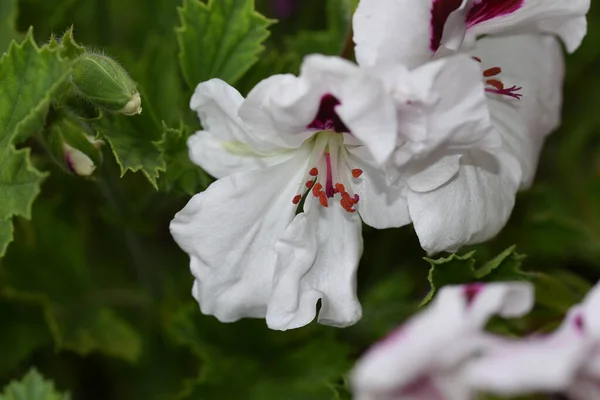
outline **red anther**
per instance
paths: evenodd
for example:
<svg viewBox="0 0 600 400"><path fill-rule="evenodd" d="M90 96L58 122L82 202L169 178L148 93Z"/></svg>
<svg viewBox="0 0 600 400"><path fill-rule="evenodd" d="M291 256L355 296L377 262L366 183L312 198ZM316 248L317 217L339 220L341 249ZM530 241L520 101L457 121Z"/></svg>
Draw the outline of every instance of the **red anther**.
<svg viewBox="0 0 600 400"><path fill-rule="evenodd" d="M312 191L314 197L319 197L321 192L322 192L322 184L318 182L313 186Z"/></svg>
<svg viewBox="0 0 600 400"><path fill-rule="evenodd" d="M352 208L352 206L342 202L340 203L343 209L349 213L353 213L357 211L356 210Z"/></svg>
<svg viewBox="0 0 600 400"><path fill-rule="evenodd" d="M327 197L325 193L326 192L320 192L319 199L320 204L324 207L328 207L328 202Z"/></svg>
<svg viewBox="0 0 600 400"><path fill-rule="evenodd" d="M478 62L480 63L483 61L478 57L473 56L472 59L473 59Z"/></svg>
<svg viewBox="0 0 600 400"><path fill-rule="evenodd" d="M501 73L502 71L500 67L494 67L488 69L483 72L483 76L486 77L492 77L497 75Z"/></svg>
<svg viewBox="0 0 600 400"><path fill-rule="evenodd" d="M305 184L305 186L309 189L311 189L313 187L314 183L314 181L307 181Z"/></svg>
<svg viewBox="0 0 600 400"><path fill-rule="evenodd" d="M302 195L296 195L293 199L293 204L298 205L302 197Z"/></svg>
<svg viewBox="0 0 600 400"><path fill-rule="evenodd" d="M487 80L486 83L487 84L494 87L499 90L503 90L504 89L504 85L501 81L494 79L490 79L492 80Z"/></svg>
<svg viewBox="0 0 600 400"><path fill-rule="evenodd" d="M359 169L352 169L352 174L354 178L358 178L363 174L363 170Z"/></svg>
<svg viewBox="0 0 600 400"><path fill-rule="evenodd" d="M338 182L335 186L336 191L342 194L346 192L345 187L343 184L339 183Z"/></svg>
<svg viewBox="0 0 600 400"><path fill-rule="evenodd" d="M309 173L310 175L314 177L318 175L319 173L318 169L316 168L312 168Z"/></svg>

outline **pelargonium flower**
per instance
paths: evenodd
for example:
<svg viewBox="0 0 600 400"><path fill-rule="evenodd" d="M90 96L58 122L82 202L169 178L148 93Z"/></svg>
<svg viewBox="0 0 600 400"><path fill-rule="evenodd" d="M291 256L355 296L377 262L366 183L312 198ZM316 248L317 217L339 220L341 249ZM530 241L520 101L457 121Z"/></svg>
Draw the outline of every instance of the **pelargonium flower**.
<svg viewBox="0 0 600 400"><path fill-rule="evenodd" d="M244 100L236 90L217 79L198 85L190 106L197 111L205 129L191 138L189 143L191 158L219 179L204 192L195 196L171 223L171 231L178 244L190 255L192 272L196 278L193 293L203 312L228 323L243 317L266 318L270 327L280 329L302 326L315 318L317 299L322 301L319 322L342 327L356 322L361 317L361 309L355 293L355 274L362 251L361 220L377 228L406 225L409 221L403 191L388 186L383 172L374 166L385 160L393 150L396 140L396 116L393 104L377 77L370 76L353 64L338 58L311 56L304 61L300 76L275 75L259 83Z"/></svg>
<svg viewBox="0 0 600 400"><path fill-rule="evenodd" d="M401 63L410 67L418 66L430 60L441 47L456 51L472 50L478 37L485 35L504 35L529 33L554 34L560 37L569 52L575 51L579 46L587 31L587 22L585 16L590 8L590 0L361 0L354 17L356 52L357 59L360 65L369 66Z"/></svg>
<svg viewBox="0 0 600 400"><path fill-rule="evenodd" d="M278 75L259 83L244 100L237 91L216 79L199 85L190 106L197 111L205 129L189 139L190 158L210 173L221 179L193 199L174 219L171 229L176 241L190 255L192 272L197 277L193 291L204 313L213 314L223 321L233 321L243 317L265 317L269 326L278 330L303 326L315 318L317 301L321 300L319 322L337 326L350 325L360 319L361 311L356 295L356 270L362 251L361 220L374 228L400 227L411 222L407 209L405 180L420 188L439 179L438 174L427 165L422 153L442 148L452 151L467 148L494 150L499 142L486 127L491 126L481 80L464 75L454 80L458 87L447 83L459 70L479 68L474 61L463 55L444 59L411 72L399 66L384 69L363 69L338 58L311 56L305 60L300 76ZM391 186L382 166L394 151L402 151L405 158L401 181ZM395 106L398 96L410 99L416 103L403 110ZM470 135L458 135L463 125L482 126ZM385 87L393 82L394 90Z"/></svg>
<svg viewBox="0 0 600 400"><path fill-rule="evenodd" d="M475 392L464 377L464 367L477 357L482 347L482 331L490 317L497 315L504 317L517 317L526 314L533 306L533 287L527 283L505 283L477 284L461 286L448 286L439 291L432 304L373 347L359 360L351 374L350 381L356 400L469 400L474 398Z"/></svg>
<svg viewBox="0 0 600 400"><path fill-rule="evenodd" d="M485 87L487 107L493 129L500 138L500 147L492 151L476 148L455 149L450 146L424 151L424 163L436 178L421 187L408 181L407 201L410 215L423 248L429 251L455 250L461 246L490 239L504 226L513 208L516 191L530 186L533 180L541 148L546 136L559 126L564 68L563 54L559 42L553 36L538 34L522 34L510 36L488 36L466 46L463 38L474 39L476 34L532 31L557 33L571 44L573 50L580 41L586 29L574 29L585 25L586 1L574 0L572 9L565 1L504 1L386 0L380 1L362 0L354 17L354 27L357 59L364 68L385 68L401 64L414 68L430 64L432 59L449 56L448 48L467 51L480 68L459 70L449 81L459 98L461 92L456 77L466 74L476 75ZM463 138L480 136L481 124L473 125L463 124L455 135ZM392 165L403 170L405 155L398 150L392 158ZM407 100L402 98L396 101L398 109L407 108ZM519 8L510 13L508 4L519 4ZM446 44L442 52L438 47L441 43ZM439 29L444 33L438 43Z"/></svg>
<svg viewBox="0 0 600 400"><path fill-rule="evenodd" d="M576 305L570 310L563 323L555 332L549 335L538 335L523 339L512 339L493 337L488 338L481 357L469 364L465 371L465 378L471 387L504 396L513 396L544 392L549 393L563 392L572 400L594 400L600 398L600 319L597 314L600 304L600 286L596 286L588 295L582 304Z"/></svg>

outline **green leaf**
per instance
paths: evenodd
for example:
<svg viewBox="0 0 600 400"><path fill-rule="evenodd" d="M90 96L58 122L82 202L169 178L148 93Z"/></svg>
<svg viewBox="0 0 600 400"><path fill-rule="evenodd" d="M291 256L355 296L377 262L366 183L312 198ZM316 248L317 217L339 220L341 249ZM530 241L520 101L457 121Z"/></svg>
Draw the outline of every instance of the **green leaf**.
<svg viewBox="0 0 600 400"><path fill-rule="evenodd" d="M15 21L16 21L18 5L17 4L17 0L3 0L0 4L0 55L2 55L8 48L11 41L18 38L19 36L16 30Z"/></svg>
<svg viewBox="0 0 600 400"><path fill-rule="evenodd" d="M185 133L183 128L176 129L168 128L165 124L163 140L158 144L164 155L166 162L166 171L162 176L160 182L160 190L170 192L176 189L180 190L189 195L193 195L202 191L210 184L212 180L207 173L203 171L200 167L191 162L188 154L187 139L189 135Z"/></svg>
<svg viewBox="0 0 600 400"><path fill-rule="evenodd" d="M197 379L189 380L180 398L209 400L242 398L250 400L272 400L286 399L295 400L316 399L331 400L337 398L335 387L351 367L352 362L349 356L349 349L333 336L334 331L325 328L319 332L307 327L303 330L288 332L278 332L269 330L262 321L242 321L235 324L223 324L211 317L201 316L195 304L189 304L165 321L172 336L176 341L192 350L200 358L201 370ZM244 332L242 338L238 332Z"/></svg>
<svg viewBox="0 0 600 400"><path fill-rule="evenodd" d="M257 13L254 8L254 0L209 0L208 5L198 0L184 0L183 7L179 8L181 26L176 30L180 49L179 58L182 71L187 84L192 88L201 82L214 78L219 78L233 85L251 67L259 60L258 56L263 49L262 43L266 40L269 35L268 26L274 22Z"/></svg>
<svg viewBox="0 0 600 400"><path fill-rule="evenodd" d="M141 340L137 332L111 308L102 301L105 289L100 286L95 276L103 271L95 271L89 244L86 240L90 229L97 229L84 220L78 220L70 207L58 207L62 202L58 198L37 202L34 207L33 222L20 219L15 232L15 242L0 265L0 289L3 296L12 302L23 302L39 307L43 312L56 347L60 349L68 349L83 355L98 351L108 355L129 361L135 361L139 356L141 349ZM111 282L110 289L115 290Z"/></svg>
<svg viewBox="0 0 600 400"><path fill-rule="evenodd" d="M57 392L52 382L44 379L34 367L25 375L21 381L12 381L9 385L5 387L4 392L0 396L0 400L70 400L70 394L62 394Z"/></svg>
<svg viewBox="0 0 600 400"><path fill-rule="evenodd" d="M160 171L165 171L165 162L158 144L162 139L160 132L154 124L148 113L137 116L125 116L117 114L104 113L97 119L89 122L103 140L109 144L119 166L122 176L128 171L136 172L141 171L155 188L158 188L157 181Z"/></svg>
<svg viewBox="0 0 600 400"><path fill-rule="evenodd" d="M68 76L69 63L60 58L57 50L52 50L47 47L40 49L34 43L31 30L22 44L12 44L8 52L0 60L0 87L2 91L0 98L0 220L4 222L0 223L0 258L3 254L10 240L12 227L9 221L15 216L30 217L32 204L39 193L41 183L46 175L34 169L30 162L28 150L14 150L13 143L26 137L39 129L48 110L52 97Z"/></svg>
<svg viewBox="0 0 600 400"><path fill-rule="evenodd" d="M435 260L427 258L424 258L431 266L428 279L430 283L431 290L422 302L421 306L428 304L433 298L436 292L443 286L465 284L478 281L483 282L526 280L532 280L535 275L530 273L522 272L521 266L525 256L516 253L516 246L511 246L494 258L486 263L481 268L476 268L475 250L462 256L455 254L448 257Z"/></svg>
<svg viewBox="0 0 600 400"><path fill-rule="evenodd" d="M301 31L295 36L288 39L287 43L287 47L301 58L306 55L316 53L328 55L341 55L347 44L348 35L351 27L353 0L327 0L327 29L323 31Z"/></svg>

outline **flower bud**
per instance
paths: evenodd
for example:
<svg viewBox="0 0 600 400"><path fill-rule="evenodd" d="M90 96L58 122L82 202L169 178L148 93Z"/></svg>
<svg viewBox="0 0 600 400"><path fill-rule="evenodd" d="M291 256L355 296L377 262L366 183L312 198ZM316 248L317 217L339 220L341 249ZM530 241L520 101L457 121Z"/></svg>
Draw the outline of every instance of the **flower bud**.
<svg viewBox="0 0 600 400"><path fill-rule="evenodd" d="M141 98L135 84L123 67L109 57L103 55L86 53L80 56L76 61L73 67L71 78L72 82L82 96L95 105L106 110L117 112L127 115L133 115L142 113L141 102Z"/></svg>
<svg viewBox="0 0 600 400"><path fill-rule="evenodd" d="M93 132L85 122L70 115L59 115L45 135L46 143L50 152L58 164L66 170L80 176L90 176L101 162L102 156L100 149L101 145L105 143L101 140L95 140Z"/></svg>

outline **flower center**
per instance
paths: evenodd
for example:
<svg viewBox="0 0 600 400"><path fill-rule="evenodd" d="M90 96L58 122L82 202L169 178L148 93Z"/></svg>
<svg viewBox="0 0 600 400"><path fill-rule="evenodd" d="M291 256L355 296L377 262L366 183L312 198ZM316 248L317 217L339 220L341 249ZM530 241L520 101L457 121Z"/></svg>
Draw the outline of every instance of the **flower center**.
<svg viewBox="0 0 600 400"><path fill-rule="evenodd" d="M337 98L331 94L326 94L321 99L320 106L315 118L307 127L308 129L322 131L327 130L339 133L349 133L350 131L340 118L335 111L336 107L341 104Z"/></svg>
<svg viewBox="0 0 600 400"><path fill-rule="evenodd" d="M355 206L360 200L358 195L352 193L350 183L358 183L363 171L359 169L349 169L345 161L345 149L342 136L331 130L317 132L316 136L308 140L314 141L313 146L314 151L311 163L313 165L303 181L303 193L298 194L292 199L293 204L299 204L303 198L311 196L315 198L321 206L328 207L331 199L339 200L340 204L344 210L350 213L356 212Z"/></svg>
<svg viewBox="0 0 600 400"><path fill-rule="evenodd" d="M483 71L483 75L485 83L487 86L485 89L486 92L491 93L507 96L520 100L523 96L523 94L517 92L522 91L522 87L518 87L514 84L512 87L506 88L504 84L498 76L502 73L502 69L499 67L493 67L487 69ZM481 63L481 59L474 57L472 58Z"/></svg>
<svg viewBox="0 0 600 400"><path fill-rule="evenodd" d="M494 18L514 13L523 6L524 0L474 0L468 11L465 22L467 29ZM457 10L463 2L463 0L434 0L431 12L431 33L430 48L435 53L440 47L443 34L446 23L451 13Z"/></svg>

